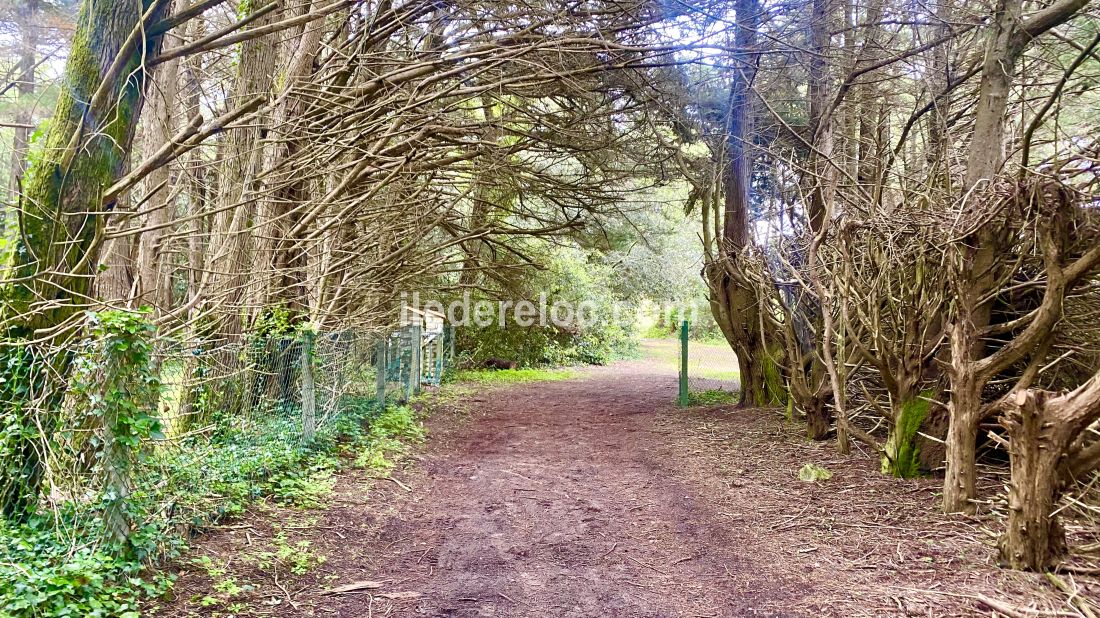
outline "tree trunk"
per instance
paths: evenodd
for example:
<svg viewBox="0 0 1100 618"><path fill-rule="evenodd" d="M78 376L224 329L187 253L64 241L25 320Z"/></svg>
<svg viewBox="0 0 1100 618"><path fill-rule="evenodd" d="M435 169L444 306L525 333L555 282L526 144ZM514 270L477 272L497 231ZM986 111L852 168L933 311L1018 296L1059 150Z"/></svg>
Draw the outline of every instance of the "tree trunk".
<svg viewBox="0 0 1100 618"><path fill-rule="evenodd" d="M952 42L946 42L931 49L932 60L927 80L934 107L929 119L928 145L924 161L928 167L935 186L946 185L949 181L947 154L949 145L948 120L950 114L952 98L948 90L954 78L952 73L953 65L949 61ZM934 35L939 39L950 33L950 25L954 20L955 11L954 0L942 0L936 4L936 15L941 24L934 29Z"/></svg>
<svg viewBox="0 0 1100 618"><path fill-rule="evenodd" d="M751 337L749 346L735 345L734 347L738 361L739 369L740 393L739 406L761 407L783 405L786 399L782 380L777 363L773 360L773 356L777 351L768 349L761 338Z"/></svg>
<svg viewBox="0 0 1100 618"><path fill-rule="evenodd" d="M1056 506L1068 481L1090 473L1100 464L1100 459L1087 449L1074 451L1073 447L1083 432L1100 418L1100 371L1078 389L1059 395L1043 391L1019 390L1008 397L1001 420L1008 432L1011 474L1007 528L999 543L1002 562L1013 568L1044 571L1066 552L1065 531L1057 517Z"/></svg>
<svg viewBox="0 0 1100 618"><path fill-rule="evenodd" d="M743 51L735 56L735 71L731 78L725 140L721 146L724 165L722 169L723 203L717 250L717 259L704 266L704 277L708 285L712 313L737 356L740 370L740 405L762 406L782 404L785 400L780 372L775 361L776 350L769 343L768 333L764 332L758 291L746 271L751 268L744 250L752 244L749 225L750 177L752 168L751 137L751 88L757 71L756 33L761 9L758 0L738 0L736 7L737 28L736 48ZM710 225L705 216L703 226Z"/></svg>
<svg viewBox="0 0 1100 618"><path fill-rule="evenodd" d="M1004 236L1010 227L1007 222L992 221L985 224L967 238L961 250L962 258L955 267L958 314L952 329L951 397L944 499L944 511L973 510L968 500L974 496L974 444L965 441L976 434L981 417L981 392L985 383L994 373L985 361L985 343L981 333L990 323L992 291L999 282L999 272L1005 265ZM1065 22L1087 4L1087 0L1061 0L1026 20L1022 20L1022 0L999 0L992 29L987 40L963 189L969 192L998 174L1004 161L1004 123L1009 95L1015 74L1016 61L1030 42L1051 28ZM980 361L988 368L980 371L976 366ZM967 470L953 469L960 465L970 466Z"/></svg>
<svg viewBox="0 0 1100 618"><path fill-rule="evenodd" d="M306 247L303 239L292 235L302 219L301 208L308 199L308 186L303 180L280 180L279 185L265 202L262 214L266 231L258 241L257 255L259 263L271 269L271 274L258 297L263 308L274 305L286 307L294 316L308 315L309 303L306 287ZM273 124L284 131L306 112L307 102L294 90L307 82L312 73L314 60L321 47L321 41L326 30L318 25L311 25L298 39L296 45L289 49L285 72L279 81L283 84L281 96L282 104L275 110ZM269 165L273 169L297 158L304 144L289 138L273 152ZM304 12L308 13L320 8L320 1L314 0Z"/></svg>
<svg viewBox="0 0 1100 618"><path fill-rule="evenodd" d="M124 235L111 240L104 244L101 272L97 274L95 285L95 296L108 306L125 306L125 301L133 295L134 287L134 272L136 235ZM129 200L125 196L121 200Z"/></svg>
<svg viewBox="0 0 1100 618"><path fill-rule="evenodd" d="M915 446L917 450L918 466L922 473L927 474L945 469L946 453L946 438L949 425L947 407L942 402L947 399L942 385L937 385L930 398L933 402L915 440Z"/></svg>
<svg viewBox="0 0 1100 618"><path fill-rule="evenodd" d="M13 204L17 203L26 166L30 126L34 122L30 97L34 94L36 86L35 70L37 51L37 25L36 20L40 0L22 0L16 9L15 13L21 37L16 89L19 98L18 109L15 119L14 135L9 186L9 202Z"/></svg>
<svg viewBox="0 0 1100 618"><path fill-rule="evenodd" d="M946 442L946 469L943 494L943 510L947 513L975 513L975 506L970 500L975 496L976 478L976 456L975 445L977 438L977 428L974 424L953 422L949 427Z"/></svg>
<svg viewBox="0 0 1100 618"><path fill-rule="evenodd" d="M1064 529L1055 513L1057 499L1061 492L1059 463L1068 445L1055 443L1058 433L1050 428L1044 428L1046 393L1031 393L1019 392L1017 401L1001 421L1008 431L1011 474L1008 499L1009 518L1006 530L999 543L1001 561L1010 567L1017 569L1042 570L1049 568L1066 553L1067 548Z"/></svg>
<svg viewBox="0 0 1100 618"><path fill-rule="evenodd" d="M949 370L952 391L948 407L950 420L946 440L946 467L943 491L943 510L948 513L974 513L975 505L970 501L975 497L976 477L976 445L982 407L981 395L982 386L970 357L976 336L973 332L974 326L963 309L951 329L952 364Z"/></svg>
<svg viewBox="0 0 1100 618"><path fill-rule="evenodd" d="M175 216L174 198L176 193L172 165L167 164L151 172L145 181L146 190L143 209L150 211L142 220L145 231L141 233L138 257L138 284L137 297L139 303L151 305L158 314L168 310L171 302L171 287L168 278L168 269L164 262L165 251L164 240L169 231L166 226ZM178 84L179 60L175 59L164 63L159 67L150 88L145 119L143 125L144 149L146 156L151 156L171 140L175 130ZM186 0L179 8L186 9Z"/></svg>
<svg viewBox="0 0 1100 618"><path fill-rule="evenodd" d="M808 436L815 440L827 440L833 419L831 381L822 358L824 323L820 301L815 294L805 294L787 310L789 357L788 362L790 393L796 407L806 415ZM835 180L834 170L825 160L831 155L834 144L833 133L837 123L828 120L828 67L826 62L829 44L827 21L830 9L827 0L814 0L811 5L810 34L811 51L807 61L810 67L808 90L809 128L817 152L810 155L809 167L824 171L825 175L809 179L807 212L809 241L813 243L825 224L826 205L832 198L827 192L836 188L835 182L824 182L826 175ZM830 154L822 156L826 150Z"/></svg>
<svg viewBox="0 0 1100 618"><path fill-rule="evenodd" d="M268 129L267 119L258 117L255 122L228 133L221 147L221 164L218 180L217 213L212 228L213 244L212 255L216 256L208 266L212 272L211 294L218 296L213 303L223 310L218 327L220 338L226 341L237 340L244 331L247 315L254 309L247 293L249 288L258 289L264 278L270 276L270 271L261 268L259 273L250 254L253 250L253 235L249 230L254 223L260 173L266 160L263 136ZM233 91L234 99L243 101L256 96L270 96L276 69L275 36L268 35L246 41L242 44ZM256 20L256 27L271 24L280 17L281 10L276 9ZM271 2L257 2L249 4L254 12L266 6Z"/></svg>
<svg viewBox="0 0 1100 618"><path fill-rule="evenodd" d="M893 422L884 449L882 460L882 473L899 478L914 478L920 475L921 467L918 434L930 410L931 404L928 399L933 393L929 390L919 393L908 392L894 400L892 412Z"/></svg>
<svg viewBox="0 0 1100 618"><path fill-rule="evenodd" d="M146 12L151 20L161 19L164 6L147 0L135 3L113 2L85 3L82 7L65 71L66 87L61 92L41 156L28 170L21 208L13 269L15 282L8 290L2 317L9 341L31 340L47 332L56 349L40 354L20 345L6 348L4 366L9 377L0 389L0 414L22 429L9 433L3 449L2 473L10 481L0 494L0 507L6 517L20 519L31 515L36 507L43 471L40 441L50 438L73 353L63 346L80 311L89 306L105 217L116 205L101 203L101 190L115 182L123 171L143 101L144 59L158 52L161 36L132 36ZM34 363L35 373L20 376L18 365Z"/></svg>
<svg viewBox="0 0 1100 618"><path fill-rule="evenodd" d="M200 349L203 333L196 326L195 320L198 316L205 280L206 221L208 217L203 214L206 210L207 194L206 177L207 167L198 148L188 153L180 173L185 178L188 215L192 217L187 242L187 294L184 302L189 311L179 317L188 323L187 337L185 344L189 353L185 356L183 368L179 378L180 401L173 429L176 433L183 433L191 429L199 420L195 404L199 388L196 374L201 366L195 351ZM180 85L184 107L184 116L191 117L201 112L201 78L202 56L196 55L182 59L180 70ZM184 44L198 39L204 35L203 20L194 20L188 24Z"/></svg>
<svg viewBox="0 0 1100 618"><path fill-rule="evenodd" d="M1022 13L1022 0L999 0L993 28L987 43L980 84L978 106L975 112L975 121L967 164L964 188L970 189L980 182L991 179L999 170L1004 160L1004 119L1016 61L1023 49L1015 44L1015 34Z"/></svg>
<svg viewBox="0 0 1100 618"><path fill-rule="evenodd" d="M881 174L884 142L883 133L888 116L885 110L885 95L877 82L871 80L855 87L860 110L859 122L857 180L861 186L870 186L876 184ZM864 57L872 61L883 54L880 39L884 30L877 26L883 16L883 0L873 0L867 4L864 22L870 25L869 31L864 41L860 56L861 61Z"/></svg>
<svg viewBox="0 0 1100 618"><path fill-rule="evenodd" d="M756 288L740 270L749 267L742 262L743 256L727 256L725 262L711 262L705 266L704 273L709 289L711 311L724 336L738 358L740 396L738 405L760 407L784 404L787 399L777 358L781 358L782 352L770 343L763 330Z"/></svg>
<svg viewBox="0 0 1100 618"><path fill-rule="evenodd" d="M181 171L186 180L188 213L192 218L187 243L188 293L185 302L189 307L197 303L205 264L203 239L205 235L204 216L207 198L206 175L206 167L200 149L195 149L188 154ZM200 54L182 60L180 85L183 93L184 109L184 116L191 117L201 112L201 78L202 62ZM184 43L199 39L203 34L202 20L194 20L188 26Z"/></svg>
<svg viewBox="0 0 1100 618"><path fill-rule="evenodd" d="M832 425L832 415L824 397L817 396L807 400L803 405L807 424L807 437L816 441L822 441L828 438L828 435Z"/></svg>

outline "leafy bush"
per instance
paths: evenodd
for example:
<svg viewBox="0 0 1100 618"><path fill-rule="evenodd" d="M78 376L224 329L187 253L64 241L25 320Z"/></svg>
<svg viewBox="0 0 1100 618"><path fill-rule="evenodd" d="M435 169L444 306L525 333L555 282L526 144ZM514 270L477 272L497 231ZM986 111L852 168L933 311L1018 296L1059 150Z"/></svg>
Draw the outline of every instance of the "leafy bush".
<svg viewBox="0 0 1100 618"><path fill-rule="evenodd" d="M491 296L471 301L504 299L518 301L525 299L538 309L542 319L528 315L534 324L521 326L514 319L512 308L507 308L504 325L493 319L491 325L480 326L472 319L457 330L456 348L468 366L477 366L490 357L515 361L520 367L559 366L581 364L605 364L616 358L636 355L637 347L633 332L635 315L633 308L614 288L615 270L601 260L598 254L575 247L556 247L542 258L547 268L527 271L507 289ZM569 323L555 323L553 308L556 303L568 308L575 318ZM582 312L585 319L577 319Z"/></svg>

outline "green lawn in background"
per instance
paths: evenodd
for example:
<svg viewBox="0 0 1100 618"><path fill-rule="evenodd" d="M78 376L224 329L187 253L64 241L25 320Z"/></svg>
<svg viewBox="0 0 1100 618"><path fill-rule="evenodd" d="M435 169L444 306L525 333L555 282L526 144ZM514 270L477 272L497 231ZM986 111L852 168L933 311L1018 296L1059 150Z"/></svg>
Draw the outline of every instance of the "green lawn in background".
<svg viewBox="0 0 1100 618"><path fill-rule="evenodd" d="M703 378L726 381L735 381L739 379L739 373L736 356L727 344L710 341L689 341L688 348L689 354L688 365L690 378ZM640 346L645 357L657 361L670 370L678 372L680 363L680 344L678 339L643 339Z"/></svg>

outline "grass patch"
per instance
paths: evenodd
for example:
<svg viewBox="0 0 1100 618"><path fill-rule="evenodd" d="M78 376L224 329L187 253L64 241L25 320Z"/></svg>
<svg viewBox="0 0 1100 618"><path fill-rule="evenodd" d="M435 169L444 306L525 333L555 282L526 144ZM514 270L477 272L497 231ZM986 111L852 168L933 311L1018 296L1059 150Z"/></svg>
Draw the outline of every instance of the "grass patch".
<svg viewBox="0 0 1100 618"><path fill-rule="evenodd" d="M708 389L710 390L688 392L688 406L711 406L736 404L738 397L738 393L719 389Z"/></svg>
<svg viewBox="0 0 1100 618"><path fill-rule="evenodd" d="M505 385L510 384L567 380L577 376L577 371L569 369L545 368L522 368L518 369L498 370L462 370L455 373L454 382L483 385Z"/></svg>
<svg viewBox="0 0 1100 618"><path fill-rule="evenodd" d="M702 378L725 381L739 381L739 371L735 369L723 369L711 367L694 367L689 364L689 375L693 378Z"/></svg>
<svg viewBox="0 0 1100 618"><path fill-rule="evenodd" d="M736 381L740 378L736 355L724 341L699 341L691 340L688 346L688 374L693 378L704 378L725 381ZM677 339L646 340L642 346L645 357L658 362L671 370L679 371L680 365L680 343Z"/></svg>

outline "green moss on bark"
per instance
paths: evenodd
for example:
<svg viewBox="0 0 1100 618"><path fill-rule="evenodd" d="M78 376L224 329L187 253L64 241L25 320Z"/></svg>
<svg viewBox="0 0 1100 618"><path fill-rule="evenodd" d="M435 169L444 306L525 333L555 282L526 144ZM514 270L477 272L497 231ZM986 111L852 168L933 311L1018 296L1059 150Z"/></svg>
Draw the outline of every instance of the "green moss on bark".
<svg viewBox="0 0 1100 618"><path fill-rule="evenodd" d="M788 399L785 382L782 376L779 366L774 360L774 355L768 354L762 360L765 389L765 397L768 401L763 405L785 405Z"/></svg>
<svg viewBox="0 0 1100 618"><path fill-rule="evenodd" d="M930 410L930 402L928 398L933 394L931 390L921 391L918 397L900 402L898 408L896 421L885 444L882 459L882 472L898 478L913 478L920 475L919 445L916 438L919 430Z"/></svg>
<svg viewBox="0 0 1100 618"><path fill-rule="evenodd" d="M26 336L36 329L55 327L73 316L86 303L94 277L104 215L114 204L102 204L102 193L122 174L141 104L144 72L141 68L142 58L155 51L158 41L151 40L125 51L124 44L149 4L88 2L83 5L65 72L63 94L58 101L43 148L28 168L13 269L20 282L8 289L5 312L10 336ZM129 51L127 60L115 76L107 75L120 52ZM90 102L102 86L107 90L100 109L90 109ZM48 307L32 310L36 300L57 301Z"/></svg>

